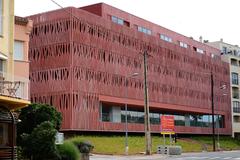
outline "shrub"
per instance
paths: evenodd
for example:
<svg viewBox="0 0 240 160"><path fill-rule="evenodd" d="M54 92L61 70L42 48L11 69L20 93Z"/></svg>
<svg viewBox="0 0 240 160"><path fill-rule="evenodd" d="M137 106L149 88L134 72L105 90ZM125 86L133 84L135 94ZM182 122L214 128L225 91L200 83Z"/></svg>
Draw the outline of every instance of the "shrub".
<svg viewBox="0 0 240 160"><path fill-rule="evenodd" d="M73 144L75 144L77 147L80 153L89 153L93 150L94 146L90 143L92 142L87 141L84 141L72 140Z"/></svg>
<svg viewBox="0 0 240 160"><path fill-rule="evenodd" d="M79 160L80 158L80 154L77 148L72 142L66 141L65 140L64 144L60 145L57 146L59 154L62 160Z"/></svg>
<svg viewBox="0 0 240 160"><path fill-rule="evenodd" d="M37 126L33 131L32 134L28 134L24 133L20 136L22 136L22 152L26 157L31 158L31 157L35 160L50 159L52 160L57 159L59 158L57 152L55 142L55 136L57 131L54 127L51 122L46 121Z"/></svg>

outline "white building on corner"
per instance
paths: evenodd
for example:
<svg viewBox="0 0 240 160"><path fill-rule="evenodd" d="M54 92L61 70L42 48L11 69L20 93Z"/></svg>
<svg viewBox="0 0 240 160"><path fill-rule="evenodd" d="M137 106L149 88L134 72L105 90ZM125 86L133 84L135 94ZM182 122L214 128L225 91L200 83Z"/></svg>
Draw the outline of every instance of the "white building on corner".
<svg viewBox="0 0 240 160"><path fill-rule="evenodd" d="M207 42L207 44L221 50L222 52L222 54L221 59L226 62L229 63L230 69L231 92L231 96L232 120L232 136L240 138L240 98L239 94L240 84L239 80L240 72L240 47L237 45L233 45L223 42L222 38L220 41L212 42Z"/></svg>

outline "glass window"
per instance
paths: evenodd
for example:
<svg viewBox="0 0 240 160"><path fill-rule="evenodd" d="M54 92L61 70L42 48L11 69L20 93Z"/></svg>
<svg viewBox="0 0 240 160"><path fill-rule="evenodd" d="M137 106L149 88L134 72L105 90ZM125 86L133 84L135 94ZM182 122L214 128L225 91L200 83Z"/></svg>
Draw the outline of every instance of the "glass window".
<svg viewBox="0 0 240 160"><path fill-rule="evenodd" d="M3 33L3 0L0 0L0 34L2 37Z"/></svg>
<svg viewBox="0 0 240 160"><path fill-rule="evenodd" d="M187 48L188 48L188 45L185 43L180 41L179 43L180 47Z"/></svg>
<svg viewBox="0 0 240 160"><path fill-rule="evenodd" d="M232 72L232 84L238 85L238 73L236 73Z"/></svg>
<svg viewBox="0 0 240 160"><path fill-rule="evenodd" d="M124 23L124 21L123 20L118 18L117 23L121 25L125 24Z"/></svg>
<svg viewBox="0 0 240 160"><path fill-rule="evenodd" d="M177 126L185 126L185 116L183 115L174 115L174 119L176 127Z"/></svg>
<svg viewBox="0 0 240 160"><path fill-rule="evenodd" d="M163 40L171 43L172 42L172 38L169 37L165 35L161 34L160 33L160 38Z"/></svg>
<svg viewBox="0 0 240 160"><path fill-rule="evenodd" d="M20 41L15 41L14 44L14 60L24 60L24 47L23 49L24 45L24 42Z"/></svg>
<svg viewBox="0 0 240 160"><path fill-rule="evenodd" d="M112 16L111 18L112 22L116 23L120 25L124 25L124 20L115 16Z"/></svg>
<svg viewBox="0 0 240 160"><path fill-rule="evenodd" d="M210 127L210 118L212 118L208 115L203 115L202 118L202 126L205 127Z"/></svg>
<svg viewBox="0 0 240 160"><path fill-rule="evenodd" d="M152 31L144 27L138 26L138 31L141 32L142 32L146 34L151 35L152 33Z"/></svg>
<svg viewBox="0 0 240 160"><path fill-rule="evenodd" d="M205 52L201 49L197 48L197 52L203 54Z"/></svg>
<svg viewBox="0 0 240 160"><path fill-rule="evenodd" d="M222 53L227 54L227 47L222 47Z"/></svg>
<svg viewBox="0 0 240 160"><path fill-rule="evenodd" d="M232 59L231 57L231 65L236 66L238 66L238 61L236 59Z"/></svg>
<svg viewBox="0 0 240 160"><path fill-rule="evenodd" d="M4 68L4 60L0 59L0 74L3 74Z"/></svg>
<svg viewBox="0 0 240 160"><path fill-rule="evenodd" d="M151 35L151 30L147 30L147 34Z"/></svg>
<svg viewBox="0 0 240 160"><path fill-rule="evenodd" d="M233 112L238 113L240 113L240 103L237 101L233 101Z"/></svg>
<svg viewBox="0 0 240 160"><path fill-rule="evenodd" d="M112 17L112 22L117 23L117 17L113 16Z"/></svg>
<svg viewBox="0 0 240 160"><path fill-rule="evenodd" d="M239 89L236 87L232 87L232 98L239 99Z"/></svg>
<svg viewBox="0 0 240 160"><path fill-rule="evenodd" d="M102 121L110 122L111 118L110 120L111 108L112 107L107 107L103 106L102 109Z"/></svg>

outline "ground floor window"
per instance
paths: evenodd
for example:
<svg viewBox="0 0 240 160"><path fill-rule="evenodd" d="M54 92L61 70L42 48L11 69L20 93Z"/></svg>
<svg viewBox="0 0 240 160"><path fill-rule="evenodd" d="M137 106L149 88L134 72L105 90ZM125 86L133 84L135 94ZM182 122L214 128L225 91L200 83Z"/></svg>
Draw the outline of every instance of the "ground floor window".
<svg viewBox="0 0 240 160"><path fill-rule="evenodd" d="M124 105L120 106L121 105L116 105L106 104L102 103L100 108L101 112L101 121L108 122L115 122L124 123L126 119L126 115L127 117L127 122L130 123L144 123L144 110L141 108L128 106L128 109L126 113L125 107ZM149 113L150 119L150 123L153 124L160 124L160 120L162 115L173 115L174 117L175 125L178 126L182 126L203 127L211 127L212 125L212 115L208 114L203 115L199 114L175 113L161 111L151 110L150 108L150 115ZM222 115L215 115L214 118L214 123L216 128L224 128L224 116Z"/></svg>

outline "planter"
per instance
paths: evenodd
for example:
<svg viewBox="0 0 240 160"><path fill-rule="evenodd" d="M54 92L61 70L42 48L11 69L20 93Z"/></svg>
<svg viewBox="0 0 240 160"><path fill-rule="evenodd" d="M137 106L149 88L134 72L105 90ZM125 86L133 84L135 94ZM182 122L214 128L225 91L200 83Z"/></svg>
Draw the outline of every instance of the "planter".
<svg viewBox="0 0 240 160"><path fill-rule="evenodd" d="M81 153L81 160L89 160L89 153Z"/></svg>

